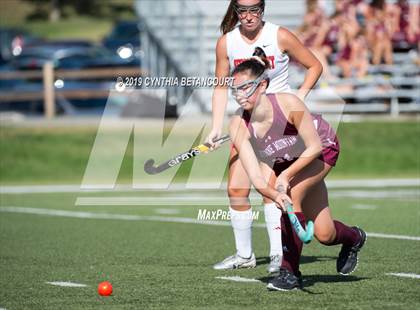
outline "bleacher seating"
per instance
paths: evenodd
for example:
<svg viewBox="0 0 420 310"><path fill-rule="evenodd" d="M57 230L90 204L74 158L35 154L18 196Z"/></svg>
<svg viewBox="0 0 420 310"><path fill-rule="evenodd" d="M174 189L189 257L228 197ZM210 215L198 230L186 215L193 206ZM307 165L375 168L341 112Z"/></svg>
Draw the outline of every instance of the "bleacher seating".
<svg viewBox="0 0 420 310"><path fill-rule="evenodd" d="M213 76L215 65L215 50L216 40L220 35L219 26L228 5L228 1L194 1L136 0L136 7L139 17L160 41L161 45L179 70L190 76ZM397 52L394 56L395 64L391 66L371 66L367 77L362 79L339 79L335 81L319 81L317 87L308 99L308 105L314 107L318 102L320 107L327 102L332 105L338 97L343 102L366 104L371 104L370 108L361 106L348 110L372 112L391 112L397 114L401 111L420 111L419 92L420 87L419 74L419 67L413 64L412 55ZM265 19L277 24L293 29L300 25L305 11L305 0L271 0L266 3ZM289 74L292 87L297 88L303 80L305 72L301 68L291 67ZM202 106L201 110L210 111L212 89L205 92L200 92ZM164 66L155 65L154 70L150 70L151 74L162 75L166 74ZM145 58L151 58L155 57L152 49L148 51L144 46ZM333 12L333 1L327 1L327 15ZM232 101L228 106L228 111L232 112L237 106ZM335 91L342 86L350 86L346 91ZM333 65L330 71L337 73L339 69ZM409 105L395 109L401 102ZM159 59L152 61L158 63ZM331 108L324 111L335 110Z"/></svg>

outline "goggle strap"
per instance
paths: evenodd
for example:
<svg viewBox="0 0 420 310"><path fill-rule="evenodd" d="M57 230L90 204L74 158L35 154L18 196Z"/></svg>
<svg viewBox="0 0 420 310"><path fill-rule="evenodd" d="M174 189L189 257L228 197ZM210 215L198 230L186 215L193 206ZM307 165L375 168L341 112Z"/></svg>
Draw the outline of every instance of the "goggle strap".
<svg viewBox="0 0 420 310"><path fill-rule="evenodd" d="M235 12L239 14L244 13L239 10L242 9L246 10L246 12L251 11L249 10L258 9L262 11L260 12L264 11L262 9L262 3L259 3L259 4L251 6L241 6L237 4L234 4L234 8Z"/></svg>
<svg viewBox="0 0 420 310"><path fill-rule="evenodd" d="M267 79L268 77L267 73L264 71L260 76L253 80L244 81L244 82L240 84L235 86L231 86L232 89L236 90L242 87L251 83L259 84L262 80Z"/></svg>

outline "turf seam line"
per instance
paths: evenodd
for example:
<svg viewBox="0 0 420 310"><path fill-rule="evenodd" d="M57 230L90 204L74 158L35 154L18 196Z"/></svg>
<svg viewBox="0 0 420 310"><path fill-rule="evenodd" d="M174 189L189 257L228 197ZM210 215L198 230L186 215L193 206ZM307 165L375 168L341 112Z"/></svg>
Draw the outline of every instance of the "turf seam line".
<svg viewBox="0 0 420 310"><path fill-rule="evenodd" d="M55 281L51 282L45 282L48 284L56 286L65 287L87 287L87 285L85 284L71 282L61 281Z"/></svg>
<svg viewBox="0 0 420 310"><path fill-rule="evenodd" d="M237 276L218 276L214 278L218 279L231 281L238 282L255 283L261 283L261 281L256 279L248 278Z"/></svg>
<svg viewBox="0 0 420 310"><path fill-rule="evenodd" d="M386 275L390 275L400 277L402 277L416 279L420 279L420 275L411 273L386 273Z"/></svg>

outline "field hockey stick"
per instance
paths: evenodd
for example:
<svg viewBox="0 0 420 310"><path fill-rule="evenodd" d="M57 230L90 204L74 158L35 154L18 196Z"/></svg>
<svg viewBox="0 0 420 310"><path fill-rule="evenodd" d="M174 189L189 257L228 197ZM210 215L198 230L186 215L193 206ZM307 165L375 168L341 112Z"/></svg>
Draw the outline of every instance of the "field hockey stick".
<svg viewBox="0 0 420 310"><path fill-rule="evenodd" d="M300 240L306 244L310 243L313 237L314 233L314 225L312 221L308 221L306 225L306 230L303 228L293 210L293 206L290 202L286 201L285 204L287 212L287 214L292 225L294 229Z"/></svg>
<svg viewBox="0 0 420 310"><path fill-rule="evenodd" d="M211 146L208 142L197 146L168 160L165 162L157 166L154 165L155 161L152 159L147 160L144 165L144 171L147 173L152 175L160 173L170 168L180 164L185 161L190 159L204 152L208 152ZM224 143L230 140L230 135L225 135L220 138L212 141L215 143Z"/></svg>

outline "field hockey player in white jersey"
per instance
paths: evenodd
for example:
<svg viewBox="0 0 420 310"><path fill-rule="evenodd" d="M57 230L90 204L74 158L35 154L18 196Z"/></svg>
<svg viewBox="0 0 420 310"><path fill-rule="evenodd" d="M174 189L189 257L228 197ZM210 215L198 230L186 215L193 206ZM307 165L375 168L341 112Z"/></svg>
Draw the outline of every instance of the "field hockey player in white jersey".
<svg viewBox="0 0 420 310"><path fill-rule="evenodd" d="M295 94L303 100L316 83L322 72L322 65L310 51L288 30L263 20L265 5L265 0L231 0L225 16L221 24L222 36L218 39L216 47L216 77L222 79L230 76L231 71L240 63L250 58L257 46L261 47L264 51L271 64L271 68L267 71L270 83L266 93L291 92L288 80L288 65L290 56L307 69L304 81ZM251 234L252 220L252 211L249 199L251 183L248 176L239 159L237 150L232 146L229 159L228 192L230 202L231 222L234 233L236 248L235 254L214 265L214 269L219 270L241 268L251 268L256 266L256 260L252 248ZM269 273L275 273L279 271L282 260L282 247L280 222L281 212L274 203L264 202L264 212L270 244L270 262L267 269ZM219 146L212 141L222 136L223 121L228 98L227 87L220 85L215 88L212 100L212 110L213 116L212 129L206 140L214 149Z"/></svg>

